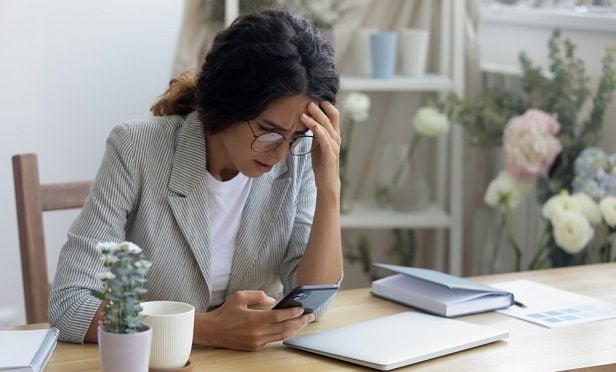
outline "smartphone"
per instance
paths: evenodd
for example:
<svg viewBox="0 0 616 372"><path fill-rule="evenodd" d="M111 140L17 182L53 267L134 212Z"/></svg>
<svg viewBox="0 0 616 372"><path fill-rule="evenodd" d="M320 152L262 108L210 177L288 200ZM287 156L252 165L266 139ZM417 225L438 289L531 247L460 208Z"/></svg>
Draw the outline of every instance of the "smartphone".
<svg viewBox="0 0 616 372"><path fill-rule="evenodd" d="M308 314L311 313L334 295L340 287L337 285L308 285L304 286L299 286L295 288L272 308L273 310L294 307L300 307L304 308L304 314Z"/></svg>

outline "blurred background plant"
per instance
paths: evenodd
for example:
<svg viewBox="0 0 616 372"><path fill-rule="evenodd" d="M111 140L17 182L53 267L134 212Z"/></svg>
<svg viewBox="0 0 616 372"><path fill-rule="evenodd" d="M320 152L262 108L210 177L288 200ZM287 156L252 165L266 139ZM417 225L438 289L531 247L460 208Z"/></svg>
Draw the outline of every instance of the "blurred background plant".
<svg viewBox="0 0 616 372"><path fill-rule="evenodd" d="M355 244L350 243L346 243L344 247L344 257L350 264L359 263L362 271L371 281L377 280L384 276L379 275L379 270L373 266L374 260L369 239L365 236L359 235ZM386 252L386 256L394 258L393 263L405 266L413 266L416 252L416 239L414 230L406 229L393 229L392 232L394 241Z"/></svg>
<svg viewBox="0 0 616 372"><path fill-rule="evenodd" d="M347 213L351 211L353 202L352 197L352 190L348 174L349 158L352 142L352 138L355 125L368 119L370 110L370 99L368 95L358 92L352 92L344 99L341 109L341 129L342 141L339 158L339 171L341 182L341 213Z"/></svg>
<svg viewBox="0 0 616 372"><path fill-rule="evenodd" d="M460 98L454 94L434 106L447 113L451 120L464 128L465 137L469 144L482 147L504 147L508 175L501 174L487 188L485 200L488 205L499 207L502 213L493 255L496 260L503 231L509 246L515 251L517 270L521 269L521 253L511 230L511 213L518 203L511 200L517 200L530 189L523 183L535 184L539 204L544 205L553 197L565 192L569 194L584 193L596 204L607 194L614 196L613 191L606 191L601 197L574 187L576 158L586 149L595 147L600 137L605 110L616 87L616 45L607 48L602 59L602 74L593 95L583 61L575 55L576 46L557 29L552 34L548 42L549 67L547 73L534 64L525 53L520 53L521 87L519 92L500 89L487 89L477 97ZM603 261L613 259L610 254L595 255L584 248L588 245L588 230L580 219L567 219L567 224L561 223L563 218L554 218L544 214L545 227L529 268L561 266L592 261L593 256ZM611 248L610 236L613 232L613 226L606 224L603 242L598 244L604 251L607 243ZM571 249L571 245L565 248L564 232L577 240L576 249ZM596 172L599 178L614 169L605 166ZM528 118L529 112L542 113ZM575 210L582 211L582 206L575 206ZM520 169L521 164L532 168ZM508 136L508 127L513 128Z"/></svg>
<svg viewBox="0 0 616 372"><path fill-rule="evenodd" d="M345 15L345 14L356 6L345 0L288 0L286 1L278 1L283 5L296 12L312 22L319 28L324 29L332 29L337 21Z"/></svg>

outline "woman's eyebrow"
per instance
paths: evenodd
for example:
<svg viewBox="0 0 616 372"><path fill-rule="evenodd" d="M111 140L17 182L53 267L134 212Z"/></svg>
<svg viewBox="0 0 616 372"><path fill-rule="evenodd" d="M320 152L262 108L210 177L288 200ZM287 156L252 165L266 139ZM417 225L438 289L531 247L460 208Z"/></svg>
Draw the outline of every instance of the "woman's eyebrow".
<svg viewBox="0 0 616 372"><path fill-rule="evenodd" d="M264 119L263 118L262 123L270 126L280 131L287 131L288 129L283 126L272 121L268 119ZM294 134L305 134L310 129L306 128L304 128L294 132Z"/></svg>
<svg viewBox="0 0 616 372"><path fill-rule="evenodd" d="M281 131L284 131L289 130L283 126L272 121L267 119L263 119L262 122L277 129Z"/></svg>

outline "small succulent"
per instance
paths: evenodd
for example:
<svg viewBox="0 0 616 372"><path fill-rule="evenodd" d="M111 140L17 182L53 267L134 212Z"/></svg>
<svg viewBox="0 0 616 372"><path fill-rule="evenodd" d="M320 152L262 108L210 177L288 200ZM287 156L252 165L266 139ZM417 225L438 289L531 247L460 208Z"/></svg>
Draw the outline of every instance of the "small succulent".
<svg viewBox="0 0 616 372"><path fill-rule="evenodd" d="M99 274L97 278L103 282L103 291L93 291L93 294L104 302L103 312L104 316L104 326L106 331L112 333L135 333L140 331L142 326L139 314L141 310L140 299L147 291L145 287L146 279L145 277L152 263L145 259L141 248L130 242L102 242L97 245L97 249L101 254L106 271Z"/></svg>

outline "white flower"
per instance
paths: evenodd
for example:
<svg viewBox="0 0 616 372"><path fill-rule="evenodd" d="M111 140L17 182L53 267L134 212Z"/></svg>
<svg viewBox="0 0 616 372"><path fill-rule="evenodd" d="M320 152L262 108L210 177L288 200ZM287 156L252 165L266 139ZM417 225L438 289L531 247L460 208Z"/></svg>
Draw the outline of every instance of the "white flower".
<svg viewBox="0 0 616 372"><path fill-rule="evenodd" d="M146 269L149 269L151 266L152 265L150 261L144 260L139 260L134 263L134 266L138 268L143 267Z"/></svg>
<svg viewBox="0 0 616 372"><path fill-rule="evenodd" d="M103 281L107 280L111 280L115 278L116 277L113 273L109 272L102 272L104 273L99 273L97 276L98 280Z"/></svg>
<svg viewBox="0 0 616 372"><path fill-rule="evenodd" d="M554 236L557 245L570 254L575 254L581 251L592 238L594 234L594 231L589 222L583 214L577 211L565 211L555 219L556 223L553 222Z"/></svg>
<svg viewBox="0 0 616 372"><path fill-rule="evenodd" d="M616 196L605 196L599 203L599 208L604 219L607 224L611 227L616 227Z"/></svg>
<svg viewBox="0 0 616 372"><path fill-rule="evenodd" d="M119 248L119 244L115 242L101 242L97 243L96 248L100 253L105 254L109 254L114 252Z"/></svg>
<svg viewBox="0 0 616 372"><path fill-rule="evenodd" d="M344 111L349 114L349 115L354 122L364 121L368 118L370 106L370 98L366 94L357 92L351 92L347 97L344 102L343 107Z"/></svg>
<svg viewBox="0 0 616 372"><path fill-rule="evenodd" d="M578 199L572 198L566 190L562 190L560 194L557 194L551 197L544 205L542 209L542 213L543 217L550 220L554 223L554 219L566 212L574 211L577 212L581 212L582 208Z"/></svg>
<svg viewBox="0 0 616 372"><path fill-rule="evenodd" d="M501 171L497 177L490 182L484 196L484 202L488 205L494 207L500 206L502 208L515 209L520 203L522 195L529 191L530 183L514 180L507 171Z"/></svg>
<svg viewBox="0 0 616 372"><path fill-rule="evenodd" d="M425 107L418 110L413 120L413 124L416 131L423 136L434 137L440 136L448 131L450 126L448 118L445 114L441 113L433 107Z"/></svg>
<svg viewBox="0 0 616 372"><path fill-rule="evenodd" d="M131 242L123 242L122 244L124 249L129 253L132 254L138 254L142 252L142 249L135 244Z"/></svg>
<svg viewBox="0 0 616 372"><path fill-rule="evenodd" d="M118 261L120 259L116 256L110 255L104 255L101 259L105 265L110 265Z"/></svg>
<svg viewBox="0 0 616 372"><path fill-rule="evenodd" d="M579 211L588 219L591 224L596 225L602 222L601 213L597 204L593 199L584 193L575 193L570 197L575 200L580 208Z"/></svg>

